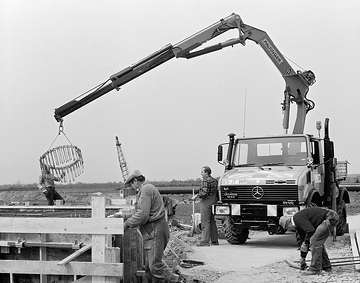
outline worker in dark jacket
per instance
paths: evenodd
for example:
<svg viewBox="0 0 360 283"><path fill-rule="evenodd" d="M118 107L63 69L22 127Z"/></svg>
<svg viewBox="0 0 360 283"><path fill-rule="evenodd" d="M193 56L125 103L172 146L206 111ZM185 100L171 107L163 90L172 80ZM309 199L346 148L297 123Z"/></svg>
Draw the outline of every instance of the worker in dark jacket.
<svg viewBox="0 0 360 283"><path fill-rule="evenodd" d="M170 233L168 223L165 218L165 212L163 200L157 188L153 185L149 183L144 184L145 178L140 172L139 170L136 170L126 179L125 184L129 184L131 188L137 191L135 207L135 213L124 222L124 232L129 228L138 227L143 237L144 247L146 276L149 282L158 282L155 280L166 280L166 282L179 282L179 275L172 273L170 269L163 260L163 253L169 241Z"/></svg>
<svg viewBox="0 0 360 283"><path fill-rule="evenodd" d="M50 171L50 166L46 164L42 164L42 169L41 167L42 172L41 176L39 178L38 188L43 192L47 199L48 205L54 205L54 200L61 200L63 205L64 203L65 205L65 201L57 191L56 192L55 185L55 181L60 182L65 175L65 171L61 174L61 178L55 177Z"/></svg>
<svg viewBox="0 0 360 283"><path fill-rule="evenodd" d="M202 232L201 237L201 241L196 246L210 246L210 240L212 245L219 245L218 238L218 234L217 227L214 215L212 212L212 205L217 203L218 199L218 181L211 176L211 169L207 166L201 167L201 173L202 179L200 188L199 193L192 198L193 201L197 198L200 198L201 227Z"/></svg>
<svg viewBox="0 0 360 283"><path fill-rule="evenodd" d="M334 211L330 209L318 207L311 207L298 211L293 217L283 216L280 219L279 223L285 230L295 224L295 229L298 242L300 246L300 268L305 270L306 266L305 261L308 251L311 251L312 257L310 267L302 274L311 275L320 274L320 271L323 270L329 272L333 270L326 250L324 244L329 235L331 235L339 220L338 214Z"/></svg>

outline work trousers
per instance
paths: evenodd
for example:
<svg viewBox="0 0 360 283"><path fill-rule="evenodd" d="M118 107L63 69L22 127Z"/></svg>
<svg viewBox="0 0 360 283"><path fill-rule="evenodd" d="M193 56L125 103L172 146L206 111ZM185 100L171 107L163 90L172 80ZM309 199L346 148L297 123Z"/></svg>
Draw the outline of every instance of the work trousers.
<svg viewBox="0 0 360 283"><path fill-rule="evenodd" d="M339 218L337 214L333 211L329 210L326 216L326 220L325 220L317 227L315 232L310 239L310 248L312 255L311 263L309 267L310 270L319 271L322 269L326 269L332 267L324 244L328 237L334 229L338 222Z"/></svg>
<svg viewBox="0 0 360 283"><path fill-rule="evenodd" d="M212 204L210 203L204 203L202 200L200 203L201 223L201 228L202 232L201 237L201 242L206 243L213 242L218 242L218 234L217 227L214 215L212 212Z"/></svg>
<svg viewBox="0 0 360 283"><path fill-rule="evenodd" d="M48 205L54 205L54 200L62 200L64 205L65 203L65 201L61 196L55 189L54 187L47 187L45 192L44 193L47 199L48 203Z"/></svg>
<svg viewBox="0 0 360 283"><path fill-rule="evenodd" d="M163 259L163 254L166 247L169 241L170 236L170 232L168 224L164 216L158 220L148 223L141 227L141 232L143 236L145 261L145 266L146 276L151 283L153 277L161 279L169 279L172 274L170 269Z"/></svg>

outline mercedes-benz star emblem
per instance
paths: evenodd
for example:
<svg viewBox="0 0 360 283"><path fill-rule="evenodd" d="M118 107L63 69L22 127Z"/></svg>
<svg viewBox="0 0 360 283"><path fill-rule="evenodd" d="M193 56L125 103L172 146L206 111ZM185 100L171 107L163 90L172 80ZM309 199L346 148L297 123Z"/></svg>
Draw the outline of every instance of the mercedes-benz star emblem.
<svg viewBox="0 0 360 283"><path fill-rule="evenodd" d="M264 191L261 187L257 186L253 188L252 191L252 196L256 199L261 199L264 195Z"/></svg>

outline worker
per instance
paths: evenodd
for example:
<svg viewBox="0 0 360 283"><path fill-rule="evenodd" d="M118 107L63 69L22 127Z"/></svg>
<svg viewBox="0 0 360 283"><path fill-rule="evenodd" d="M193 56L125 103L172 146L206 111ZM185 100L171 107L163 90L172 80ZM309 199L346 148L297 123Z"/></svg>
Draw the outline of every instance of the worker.
<svg viewBox="0 0 360 283"><path fill-rule="evenodd" d="M219 245L218 238L218 232L216 223L214 215L212 212L212 205L217 203L218 199L218 183L217 179L213 178L211 175L212 172L210 167L204 165L201 169L201 174L202 178L199 193L195 195L191 198L194 202L198 198L200 198L201 229L201 239L197 246L210 246L210 241L212 245Z"/></svg>
<svg viewBox="0 0 360 283"><path fill-rule="evenodd" d="M125 185L129 184L131 188L137 191L135 207L135 211L124 223L124 232L129 228L138 227L143 237L145 260L145 270L148 281L153 282L159 280L165 280L168 282L179 282L179 275L172 273L170 269L163 260L163 253L169 241L170 236L170 232L168 224L165 218L165 210L163 201L159 191L155 186L149 183L144 184L145 178L139 170L135 170L125 181Z"/></svg>
<svg viewBox="0 0 360 283"><path fill-rule="evenodd" d="M55 181L60 182L65 175L64 171L59 178L50 173L50 166L45 164L42 164L41 168L42 172L41 176L39 178L38 188L43 192L47 199L48 205L54 205L54 200L62 200L62 204L65 204L65 201L61 196L55 189Z"/></svg>
<svg viewBox="0 0 360 283"><path fill-rule="evenodd" d="M318 275L323 270L330 273L332 270L331 264L324 244L329 235L331 235L339 221L339 217L337 213L331 209L319 207L310 207L299 211L293 217L287 216L282 216L279 221L279 223L285 230L295 225L296 238L300 247L300 269L302 270L306 269L306 257L308 252L311 251L312 257L309 268L302 274L307 275Z"/></svg>

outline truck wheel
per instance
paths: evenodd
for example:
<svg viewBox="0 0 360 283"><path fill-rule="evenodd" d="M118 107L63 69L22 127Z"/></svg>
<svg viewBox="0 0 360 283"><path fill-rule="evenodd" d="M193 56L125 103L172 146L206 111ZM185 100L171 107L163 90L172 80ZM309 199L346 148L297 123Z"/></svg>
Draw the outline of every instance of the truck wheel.
<svg viewBox="0 0 360 283"><path fill-rule="evenodd" d="M337 236L341 236L344 235L346 229L347 219L346 205L344 200L341 200L339 204L337 206L337 212L339 216L339 222L336 227L336 234Z"/></svg>
<svg viewBox="0 0 360 283"><path fill-rule="evenodd" d="M224 221L223 226L226 238L229 243L234 245L239 244L243 244L247 241L249 233L249 229L243 228L239 234L238 231L237 231L232 218L230 217L226 217Z"/></svg>

